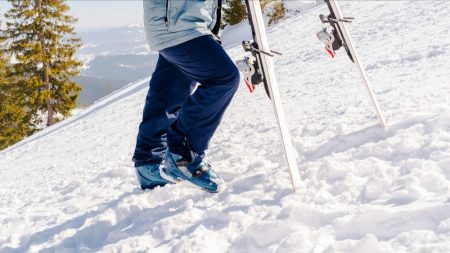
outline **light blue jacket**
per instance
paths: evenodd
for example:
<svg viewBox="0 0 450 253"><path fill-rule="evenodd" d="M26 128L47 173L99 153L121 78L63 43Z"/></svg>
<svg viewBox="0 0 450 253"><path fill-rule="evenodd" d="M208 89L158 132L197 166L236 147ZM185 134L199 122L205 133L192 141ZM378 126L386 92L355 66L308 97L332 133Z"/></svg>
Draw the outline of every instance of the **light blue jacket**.
<svg viewBox="0 0 450 253"><path fill-rule="evenodd" d="M216 23L218 0L143 0L144 10L144 24L148 43L152 51L158 51L168 47L174 46L192 39L205 35L210 35L212 29Z"/></svg>

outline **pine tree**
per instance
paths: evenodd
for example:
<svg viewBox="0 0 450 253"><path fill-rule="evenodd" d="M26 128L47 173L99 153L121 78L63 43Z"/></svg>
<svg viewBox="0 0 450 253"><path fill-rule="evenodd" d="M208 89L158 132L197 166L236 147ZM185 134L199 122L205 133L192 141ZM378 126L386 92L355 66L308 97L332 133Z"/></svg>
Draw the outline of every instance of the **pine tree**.
<svg viewBox="0 0 450 253"><path fill-rule="evenodd" d="M223 13L224 11L224 19L223 17L224 22L233 25L237 24L244 20L247 16L247 12L246 7L242 0L229 0L228 3L228 8L224 8Z"/></svg>
<svg viewBox="0 0 450 253"><path fill-rule="evenodd" d="M23 139L28 133L28 121L26 112L22 102L20 89L19 89L10 82L9 71L9 58L5 51L6 41L0 41L0 150L1 150Z"/></svg>
<svg viewBox="0 0 450 253"><path fill-rule="evenodd" d="M76 37L73 26L77 20L65 13L70 9L64 0L8 0L13 7L5 14L6 20L6 28L1 34L2 38L11 40L11 44L6 51L16 58L12 67L12 75L16 77L13 84L21 88L30 123L30 132L34 131L42 123L41 114L46 113L47 117L46 125L49 126L69 115L71 110L76 106L76 100L81 89L76 83L70 80L71 77L78 75L81 62L74 59L75 52L81 45L80 39Z"/></svg>
<svg viewBox="0 0 450 253"><path fill-rule="evenodd" d="M281 1L276 1L271 3L272 5L272 9L270 13L268 13L269 20L268 24L270 25L274 23L276 23L284 18L285 18L286 13L286 9L283 2Z"/></svg>
<svg viewBox="0 0 450 253"><path fill-rule="evenodd" d="M224 11L224 16L223 21L227 24L233 25L242 22L247 16L247 10L245 5L242 0L228 0L228 8L224 8L223 13ZM265 12L269 8L269 12L265 14L269 17L269 25L277 22L285 17L286 9L282 0L261 0L260 2L262 11Z"/></svg>

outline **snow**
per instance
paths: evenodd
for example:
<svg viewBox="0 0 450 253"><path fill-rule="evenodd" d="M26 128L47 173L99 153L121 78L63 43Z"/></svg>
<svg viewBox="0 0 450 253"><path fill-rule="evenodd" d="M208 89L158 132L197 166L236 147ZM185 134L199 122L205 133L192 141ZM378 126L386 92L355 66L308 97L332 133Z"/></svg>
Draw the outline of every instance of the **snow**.
<svg viewBox="0 0 450 253"><path fill-rule="evenodd" d="M212 164L227 183L223 192L216 194L205 193L185 183L143 192L138 188L131 159L149 78L127 86L67 120L45 130L0 153L0 252L267 252L450 252L450 92L448 65L450 61L450 2L394 1L343 1L341 8L345 15L357 17L349 28L360 56L389 125L387 129L381 128L356 70L342 51L331 61L314 34L322 28L317 15L326 13L325 5L294 16L271 27L269 35L273 48L283 52L283 56L275 59L280 88L302 176L302 185L295 194L292 190L270 103L261 87L253 94L249 94L245 85L241 86L212 142L208 155ZM227 47L231 56L237 60L244 54L234 36Z"/></svg>
<svg viewBox="0 0 450 253"><path fill-rule="evenodd" d="M283 3L285 7L288 11L295 12L303 12L308 11L317 5L321 3L323 3L323 1L317 0L308 0L304 1L300 0L295 0L297 1L283 1Z"/></svg>

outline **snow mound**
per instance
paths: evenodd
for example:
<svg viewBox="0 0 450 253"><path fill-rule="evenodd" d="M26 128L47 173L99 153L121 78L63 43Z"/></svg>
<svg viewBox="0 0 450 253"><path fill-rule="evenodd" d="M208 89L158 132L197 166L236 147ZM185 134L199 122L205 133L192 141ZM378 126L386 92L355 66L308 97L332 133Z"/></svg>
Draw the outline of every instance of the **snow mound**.
<svg viewBox="0 0 450 253"><path fill-rule="evenodd" d="M242 85L212 142L208 155L211 162L227 183L223 192L216 194L205 193L185 183L143 192L138 188L130 161L147 87L147 79L130 85L68 120L45 130L0 153L0 252L294 252L450 252L450 86L448 82L448 65L450 61L450 1L436 1L428 5L420 1L370 2L349 1L341 3L344 14L357 17L350 29L359 53L390 126L386 129L381 128L356 71L343 51L331 62L314 33L322 29L317 15L326 12L325 6L297 15L270 28L272 47L284 53L276 59L277 74L302 176L302 187L293 195L270 103L260 86L255 94L249 94ZM228 51L235 60L242 57L241 46L230 46Z"/></svg>

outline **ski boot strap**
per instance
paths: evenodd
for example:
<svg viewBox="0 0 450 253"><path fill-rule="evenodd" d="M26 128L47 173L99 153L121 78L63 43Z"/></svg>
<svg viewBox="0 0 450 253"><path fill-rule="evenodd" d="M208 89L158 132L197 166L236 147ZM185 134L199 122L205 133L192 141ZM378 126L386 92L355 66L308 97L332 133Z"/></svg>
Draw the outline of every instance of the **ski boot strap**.
<svg viewBox="0 0 450 253"><path fill-rule="evenodd" d="M210 165L202 162L198 168L192 172L192 176L195 178L200 177L202 176L210 170Z"/></svg>

